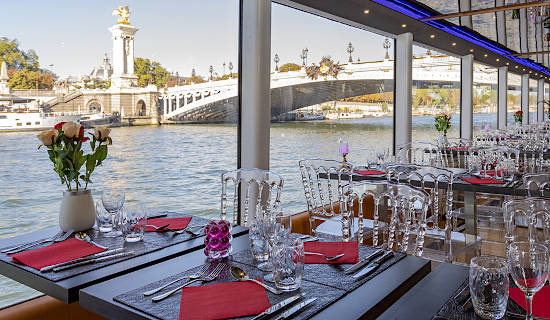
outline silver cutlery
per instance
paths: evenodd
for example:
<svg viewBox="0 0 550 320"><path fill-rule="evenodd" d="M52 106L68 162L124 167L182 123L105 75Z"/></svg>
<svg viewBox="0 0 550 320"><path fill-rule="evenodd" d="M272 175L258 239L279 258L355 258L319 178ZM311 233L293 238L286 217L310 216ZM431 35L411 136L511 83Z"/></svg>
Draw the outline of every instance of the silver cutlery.
<svg viewBox="0 0 550 320"><path fill-rule="evenodd" d="M280 320L289 318L291 316L316 300L318 299L316 298L310 298L300 303L286 311L274 319L276 320Z"/></svg>
<svg viewBox="0 0 550 320"><path fill-rule="evenodd" d="M261 313L252 318L251 320L256 320L262 318L262 317L270 315L276 312L286 306L300 299L305 295L302 294L298 294L294 296L293 296L282 301L272 306Z"/></svg>
<svg viewBox="0 0 550 320"><path fill-rule="evenodd" d="M13 254L21 252L30 250L30 249L42 244L50 242L54 242L54 243L63 241L67 239L74 231L70 230L58 237L53 237L55 238L41 240L36 242L27 244L19 247L20 248L10 250L5 252L7 254Z"/></svg>
<svg viewBox="0 0 550 320"><path fill-rule="evenodd" d="M176 233L186 232L194 236L201 236L203 232L202 229L207 225L203 225L201 226L196 226L183 229L185 230L180 230L177 232ZM197 231L193 231L190 229L198 229Z"/></svg>
<svg viewBox="0 0 550 320"><path fill-rule="evenodd" d="M143 293L144 296L148 296L156 293L167 287L172 284L187 278L191 280L197 279L203 276L208 270L210 266L210 264L205 264L207 265L203 265L203 267L195 273L191 275L178 278L164 285L151 290L147 291Z"/></svg>
<svg viewBox="0 0 550 320"><path fill-rule="evenodd" d="M168 228L169 224L165 224L167 225L164 225L160 227L158 227L154 225L146 225L146 227L151 227L158 231L162 230L163 231L167 231L167 226Z"/></svg>
<svg viewBox="0 0 550 320"><path fill-rule="evenodd" d="M320 239L316 237L308 237L304 239L302 239L302 242L310 242L317 241Z"/></svg>
<svg viewBox="0 0 550 320"><path fill-rule="evenodd" d="M209 274L206 276L186 282L186 283L166 293L158 296L153 297L152 300L153 302L157 302L162 300L168 297L174 293L191 284L198 281L205 282L209 282L214 280L218 277L221 272L225 267L225 264L218 264L214 270Z"/></svg>
<svg viewBox="0 0 550 320"><path fill-rule="evenodd" d="M239 281L251 281L259 285L260 285L272 293L276 294L280 294L283 292L274 288L256 280L257 279L251 279L244 270L240 268L235 266L231 266L230 270L233 277Z"/></svg>
<svg viewBox="0 0 550 320"><path fill-rule="evenodd" d="M104 249L108 249L108 247L102 245L96 242L92 241L88 234L87 234L84 232L78 232L75 234L75 238L78 240L84 241L89 243L97 247Z"/></svg>
<svg viewBox="0 0 550 320"><path fill-rule="evenodd" d="M324 257L327 261L332 261L340 258L344 256L346 254L340 254L333 256L328 256L320 253L312 252L304 252L305 255L316 255Z"/></svg>
<svg viewBox="0 0 550 320"><path fill-rule="evenodd" d="M1 253L5 253L19 249L25 247L32 245L36 245L44 243L53 241L65 233L62 230L52 237L47 239L39 240L28 243L26 243L12 247L3 249L4 250L0 251Z"/></svg>
<svg viewBox="0 0 550 320"><path fill-rule="evenodd" d="M370 264L368 265L356 274L352 276L355 280L357 280L368 275L373 272L385 261L393 257L394 254L393 251L388 251L390 252L387 252L383 255L375 260Z"/></svg>
<svg viewBox="0 0 550 320"><path fill-rule="evenodd" d="M65 233L65 234L58 238L53 241L54 242L61 242L67 240L74 232L74 230L70 230Z"/></svg>
<svg viewBox="0 0 550 320"><path fill-rule="evenodd" d="M109 250L94 254L88 256L57 264L41 268L39 272L47 272L52 270L55 268L64 266L72 264L77 262L84 261L90 259L97 258L113 254L118 253L124 250L124 248L117 248L119 249L115 249Z"/></svg>
<svg viewBox="0 0 550 320"><path fill-rule="evenodd" d="M364 258L360 261L344 271L345 274L350 274L355 272L369 263L374 259L384 254L384 250L379 249L371 254Z"/></svg>
<svg viewBox="0 0 550 320"><path fill-rule="evenodd" d="M149 219L160 218L168 216L167 215L167 213L160 213L156 214L152 214L150 217L148 214L147 219Z"/></svg>
<svg viewBox="0 0 550 320"><path fill-rule="evenodd" d="M64 266L54 268L53 271L56 272L63 271L71 268L85 265L90 264L97 263L122 257L128 256L134 254L134 251L128 251L130 252L126 252L114 254L97 258L90 259L74 263L69 264Z"/></svg>

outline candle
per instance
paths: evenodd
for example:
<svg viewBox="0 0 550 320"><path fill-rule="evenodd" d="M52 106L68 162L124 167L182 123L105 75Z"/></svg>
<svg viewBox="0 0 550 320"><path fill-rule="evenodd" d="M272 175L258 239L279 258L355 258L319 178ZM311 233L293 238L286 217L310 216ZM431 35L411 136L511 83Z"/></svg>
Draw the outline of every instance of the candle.
<svg viewBox="0 0 550 320"><path fill-rule="evenodd" d="M341 138L339 141L339 152L342 154L348 154L349 152L349 146L347 141L343 141Z"/></svg>

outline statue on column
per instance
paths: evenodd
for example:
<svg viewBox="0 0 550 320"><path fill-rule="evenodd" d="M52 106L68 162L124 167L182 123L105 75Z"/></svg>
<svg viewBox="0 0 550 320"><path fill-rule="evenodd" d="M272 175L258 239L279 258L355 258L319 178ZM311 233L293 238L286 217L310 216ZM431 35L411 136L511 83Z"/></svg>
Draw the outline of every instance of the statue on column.
<svg viewBox="0 0 550 320"><path fill-rule="evenodd" d="M117 23L120 24L125 24L130 25L129 18L130 14L129 7L127 6L124 7L120 6L119 7L115 9L112 13L113 16L119 15Z"/></svg>

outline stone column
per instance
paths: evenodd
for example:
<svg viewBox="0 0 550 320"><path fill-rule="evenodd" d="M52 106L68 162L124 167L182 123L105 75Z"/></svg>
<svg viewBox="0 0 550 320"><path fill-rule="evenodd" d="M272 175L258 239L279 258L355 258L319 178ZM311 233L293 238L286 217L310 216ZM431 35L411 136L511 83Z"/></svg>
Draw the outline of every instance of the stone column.
<svg viewBox="0 0 550 320"><path fill-rule="evenodd" d="M473 60L474 56L472 54L461 57L461 110L460 114L461 118L460 125L460 134L461 138L469 139L473 139L473 69Z"/></svg>
<svg viewBox="0 0 550 320"><path fill-rule="evenodd" d="M108 29L112 33L113 45L113 73L111 79L111 88L125 88L137 86L137 77L134 73L134 41L135 33L139 30L135 27L127 24L118 24Z"/></svg>

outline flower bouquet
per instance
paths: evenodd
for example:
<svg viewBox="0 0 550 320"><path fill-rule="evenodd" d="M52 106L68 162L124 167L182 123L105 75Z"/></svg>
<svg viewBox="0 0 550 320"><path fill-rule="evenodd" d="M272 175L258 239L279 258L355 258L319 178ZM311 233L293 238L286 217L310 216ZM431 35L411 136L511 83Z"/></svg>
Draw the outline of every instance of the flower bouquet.
<svg viewBox="0 0 550 320"><path fill-rule="evenodd" d="M516 124L521 124L522 122L523 116L523 112L521 110L514 112L514 120Z"/></svg>
<svg viewBox="0 0 550 320"><path fill-rule="evenodd" d="M451 127L451 121L450 121L452 117L450 114L443 113L438 115L434 118L435 122L435 126L436 130L446 136L446 135L448 131Z"/></svg>

